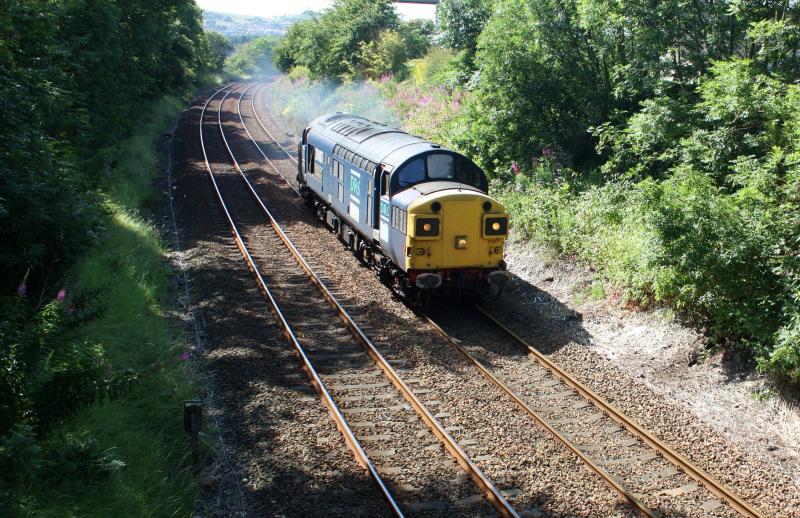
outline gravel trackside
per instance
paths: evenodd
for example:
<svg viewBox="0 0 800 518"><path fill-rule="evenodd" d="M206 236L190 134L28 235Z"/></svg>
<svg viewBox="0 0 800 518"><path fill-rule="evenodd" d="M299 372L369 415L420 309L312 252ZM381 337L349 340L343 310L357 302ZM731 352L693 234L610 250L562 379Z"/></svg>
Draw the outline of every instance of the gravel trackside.
<svg viewBox="0 0 800 518"><path fill-rule="evenodd" d="M200 516L240 516L243 510L249 516L294 516L323 514L337 516L388 516L388 509L345 445L331 418L310 386L267 308L231 238L230 230L223 218L203 165L198 136L198 122L204 98L196 100L179 121L173 141L173 189L184 264L188 275L189 291L202 342L194 345L193 355L201 372L208 380L206 402L211 403L206 434L216 453L214 465L209 467L202 484L203 490L197 511ZM212 166L223 166L228 164L213 162Z"/></svg>

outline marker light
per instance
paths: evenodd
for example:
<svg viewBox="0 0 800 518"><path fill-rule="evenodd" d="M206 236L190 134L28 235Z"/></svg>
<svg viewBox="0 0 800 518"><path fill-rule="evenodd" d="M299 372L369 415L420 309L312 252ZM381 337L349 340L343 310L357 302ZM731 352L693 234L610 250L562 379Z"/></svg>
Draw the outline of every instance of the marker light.
<svg viewBox="0 0 800 518"><path fill-rule="evenodd" d="M502 236L507 234L508 230L508 218L504 215L497 215L499 216L484 217L483 224L483 236Z"/></svg>
<svg viewBox="0 0 800 518"><path fill-rule="evenodd" d="M420 238L420 237L425 238L435 237L439 235L440 225L440 221L438 217L417 217L415 221L415 237Z"/></svg>

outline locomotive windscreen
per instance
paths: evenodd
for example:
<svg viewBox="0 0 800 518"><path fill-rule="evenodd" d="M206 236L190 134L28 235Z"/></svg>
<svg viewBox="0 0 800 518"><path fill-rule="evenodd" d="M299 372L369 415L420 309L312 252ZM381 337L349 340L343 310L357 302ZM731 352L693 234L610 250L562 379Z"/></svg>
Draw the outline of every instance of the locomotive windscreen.
<svg viewBox="0 0 800 518"><path fill-rule="evenodd" d="M405 164L398 172L397 187L401 189L429 180L433 181L450 180L460 182L480 189L485 192L487 188L487 183L483 172L468 159L453 154L433 153L426 156L417 158Z"/></svg>
<svg viewBox="0 0 800 518"><path fill-rule="evenodd" d="M432 179L455 179L455 173L454 160L452 155L438 154L432 154L427 156L428 176Z"/></svg>

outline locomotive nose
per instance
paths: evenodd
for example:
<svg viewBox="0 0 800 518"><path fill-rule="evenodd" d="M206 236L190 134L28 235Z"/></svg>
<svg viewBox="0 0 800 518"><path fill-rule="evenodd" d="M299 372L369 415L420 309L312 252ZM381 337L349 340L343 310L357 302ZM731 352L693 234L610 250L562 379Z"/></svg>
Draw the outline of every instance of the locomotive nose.
<svg viewBox="0 0 800 518"><path fill-rule="evenodd" d="M416 203L409 205L408 216L409 235L405 245L406 270L429 271L438 270L445 285L452 271L462 269L485 269L487 277L491 269L501 268L504 244L508 226L508 218L501 204L482 193L457 189L447 189L422 197ZM499 276L494 282L498 285L505 282ZM488 277L482 278L488 282Z"/></svg>

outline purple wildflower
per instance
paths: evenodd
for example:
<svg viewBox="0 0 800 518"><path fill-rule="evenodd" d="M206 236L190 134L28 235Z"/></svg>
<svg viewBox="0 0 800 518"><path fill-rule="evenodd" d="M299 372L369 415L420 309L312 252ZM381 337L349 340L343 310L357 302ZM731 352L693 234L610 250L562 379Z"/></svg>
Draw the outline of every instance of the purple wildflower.
<svg viewBox="0 0 800 518"><path fill-rule="evenodd" d="M381 76L379 80L381 84L385 84L389 82L393 79L393 75L391 72L385 74Z"/></svg>
<svg viewBox="0 0 800 518"><path fill-rule="evenodd" d="M554 154L552 150L548 147L544 147L542 150L542 155L546 157L552 157Z"/></svg>
<svg viewBox="0 0 800 518"><path fill-rule="evenodd" d="M179 360L183 362L188 361L190 357L190 355L188 351L183 351L179 357Z"/></svg>
<svg viewBox="0 0 800 518"><path fill-rule="evenodd" d="M64 288L63 288L57 293L56 300L59 302L64 302L64 301L66 297L66 292Z"/></svg>
<svg viewBox="0 0 800 518"><path fill-rule="evenodd" d="M511 164L511 169L512 173L517 174L521 173L520 172L520 168L516 161L512 161Z"/></svg>
<svg viewBox="0 0 800 518"><path fill-rule="evenodd" d="M16 293L18 297L25 297L27 293L27 285L25 280L24 280L19 283Z"/></svg>

